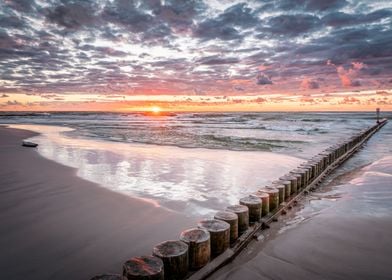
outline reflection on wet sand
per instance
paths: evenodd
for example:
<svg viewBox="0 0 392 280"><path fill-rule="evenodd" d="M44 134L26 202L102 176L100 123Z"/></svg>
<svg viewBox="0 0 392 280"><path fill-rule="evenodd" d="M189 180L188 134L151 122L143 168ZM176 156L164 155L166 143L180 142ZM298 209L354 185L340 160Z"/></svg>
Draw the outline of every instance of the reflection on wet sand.
<svg viewBox="0 0 392 280"><path fill-rule="evenodd" d="M111 190L146 199L176 211L185 211L191 215L205 215L210 213L215 209L221 209L230 204L236 203L238 198L274 180L301 162L299 158L265 152L254 152L200 149L186 149L175 147L139 144L132 144L84 139L73 139L62 134L70 128L49 126L29 125L17 125L12 127L29 129L43 134L32 139L39 144L39 152L45 157L69 166L77 168L77 174L83 178L98 183Z"/></svg>

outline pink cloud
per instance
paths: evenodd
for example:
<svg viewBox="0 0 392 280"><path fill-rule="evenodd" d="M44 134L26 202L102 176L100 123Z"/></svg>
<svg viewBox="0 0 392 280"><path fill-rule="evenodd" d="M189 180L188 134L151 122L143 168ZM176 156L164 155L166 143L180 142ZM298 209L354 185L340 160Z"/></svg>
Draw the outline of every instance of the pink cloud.
<svg viewBox="0 0 392 280"><path fill-rule="evenodd" d="M319 84L317 83L318 82L309 78L304 78L301 83L301 86L299 86L303 89L315 89L319 88Z"/></svg>
<svg viewBox="0 0 392 280"><path fill-rule="evenodd" d="M341 84L345 87L347 87L360 86L361 84L359 80L355 80L359 75L360 70L366 68L366 64L365 64L361 62L352 62L350 66L348 68L343 66L338 66L334 64L329 60L328 60L326 65L330 65L336 68L337 73L341 81Z"/></svg>

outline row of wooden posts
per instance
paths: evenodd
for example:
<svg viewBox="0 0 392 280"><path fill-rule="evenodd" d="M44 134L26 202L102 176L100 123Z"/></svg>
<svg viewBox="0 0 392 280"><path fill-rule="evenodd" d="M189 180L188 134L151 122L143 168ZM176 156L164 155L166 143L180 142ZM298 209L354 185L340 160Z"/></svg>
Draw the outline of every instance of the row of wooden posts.
<svg viewBox="0 0 392 280"><path fill-rule="evenodd" d="M217 212L213 218L200 221L196 227L183 231L180 235L179 240L173 240L162 242L154 247L151 255L132 258L124 263L122 275L105 274L92 278L92 280L160 279L184 279L193 272L205 266L208 262L224 252L231 246L236 243L239 236L248 230L254 223L258 223L264 217L277 211L279 207L310 184L332 164L355 147L384 124L387 120L382 120L375 125L362 131L346 140L333 145L272 183L247 196L240 199L239 204L228 206L225 210Z"/></svg>

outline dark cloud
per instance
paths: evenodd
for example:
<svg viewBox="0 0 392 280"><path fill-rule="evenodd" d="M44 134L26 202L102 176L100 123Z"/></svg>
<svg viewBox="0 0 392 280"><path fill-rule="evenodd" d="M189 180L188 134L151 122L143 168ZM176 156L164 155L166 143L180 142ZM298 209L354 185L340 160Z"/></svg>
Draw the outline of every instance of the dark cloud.
<svg viewBox="0 0 392 280"><path fill-rule="evenodd" d="M18 11L23 12L29 12L33 10L36 6L36 4L34 0L6 0L5 2L7 6Z"/></svg>
<svg viewBox="0 0 392 280"><path fill-rule="evenodd" d="M256 15L253 10L249 8L246 4L242 3L235 5L228 8L225 11L214 18L207 19L197 24L193 31L193 35L204 40L218 39L227 41L234 40L242 39L243 35L241 34L241 30L253 27L257 24L258 20Z"/></svg>
<svg viewBox="0 0 392 280"><path fill-rule="evenodd" d="M144 5L146 9L151 10L156 18L160 21L167 24L170 28L174 29L175 32L180 33L187 31L191 26L193 24L193 20L197 18L204 12L207 7L202 1L192 0L185 1L181 0L169 0L163 2L159 0L151 0L149 1L143 1L142 5Z"/></svg>
<svg viewBox="0 0 392 280"><path fill-rule="evenodd" d="M254 27L258 22L259 20L258 18L252 9L247 6L247 4L243 3L239 3L228 8L221 14L216 18L216 22L217 21L224 25L232 25L237 27L248 28Z"/></svg>
<svg viewBox="0 0 392 280"><path fill-rule="evenodd" d="M117 50L113 48L109 47L99 47L88 44L80 46L79 45L78 49L84 51L91 51L96 54L100 54L107 57L110 56L123 56L127 55L127 53L123 51ZM84 58L87 56L86 53L80 53L80 58Z"/></svg>
<svg viewBox="0 0 392 280"><path fill-rule="evenodd" d="M154 17L147 13L142 10L137 9L135 1L129 0L130 1L122 0L116 0L111 3L107 4L101 16L102 16L103 20L108 21L112 23L121 25L127 28L129 31L137 33L145 31L150 28L151 28L154 21Z"/></svg>
<svg viewBox="0 0 392 280"><path fill-rule="evenodd" d="M392 16L392 9L382 9L366 14L350 14L342 12L335 12L328 14L322 18L322 22L327 25L337 27L350 25L354 25L378 22L379 21L385 18L386 20Z"/></svg>
<svg viewBox="0 0 392 280"><path fill-rule="evenodd" d="M10 96L6 94L2 94L0 97L1 98L6 98Z"/></svg>
<svg viewBox="0 0 392 280"><path fill-rule="evenodd" d="M239 61L239 59L234 57L228 58L226 58L218 56L210 56L206 57L203 57L195 62L204 65L216 65L227 64L231 64L238 63Z"/></svg>
<svg viewBox="0 0 392 280"><path fill-rule="evenodd" d="M296 15L280 15L269 19L267 27L262 27L261 29L262 33L267 32L273 35L271 36L278 35L283 35L288 36L286 35L294 36L306 33L319 27L320 27L320 19L316 16L304 14L298 14Z"/></svg>
<svg viewBox="0 0 392 280"><path fill-rule="evenodd" d="M285 10L295 10L318 11L330 11L337 10L345 6L350 2L348 2L344 0L327 0L329 1L321 0L283 0L279 1L276 1L275 5L279 8Z"/></svg>
<svg viewBox="0 0 392 280"><path fill-rule="evenodd" d="M269 77L262 73L258 73L256 77L256 81L257 85L266 85L273 84L272 80Z"/></svg>
<svg viewBox="0 0 392 280"><path fill-rule="evenodd" d="M204 40L218 39L223 40L229 40L227 41L242 39L242 37L240 34L239 30L231 26L226 26L222 25L219 21L213 19L211 20L207 20L198 24L196 28L193 31L193 35Z"/></svg>
<svg viewBox="0 0 392 280"><path fill-rule="evenodd" d="M8 28L21 29L26 28L27 24L25 20L21 16L13 15L8 15L6 16L0 15L0 27L10 29Z"/></svg>
<svg viewBox="0 0 392 280"><path fill-rule="evenodd" d="M56 24L62 27L69 29L77 29L86 26L90 26L95 22L97 18L95 12L97 7L94 1L87 0L85 1L75 1L69 2L65 4L61 4L52 8L47 9L46 17L48 21Z"/></svg>

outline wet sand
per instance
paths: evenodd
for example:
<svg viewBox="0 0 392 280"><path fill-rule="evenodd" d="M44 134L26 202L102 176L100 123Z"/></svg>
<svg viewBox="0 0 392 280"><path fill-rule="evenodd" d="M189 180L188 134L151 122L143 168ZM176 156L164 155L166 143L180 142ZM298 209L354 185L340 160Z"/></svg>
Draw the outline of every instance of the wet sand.
<svg viewBox="0 0 392 280"><path fill-rule="evenodd" d="M267 185L300 164L303 160L291 156L267 152L233 151L219 149L187 148L159 145L149 145L138 143L127 143L82 137L73 137L71 133L73 129L61 126L35 125L22 125L18 124L11 127L42 133L38 136L32 137L31 141L41 144L37 148L38 153L45 158L77 169L77 176L113 191L126 195L151 200L165 208L199 219L203 217L212 217L216 211L223 209L228 205L237 203L239 198L257 190L262 185Z"/></svg>
<svg viewBox="0 0 392 280"><path fill-rule="evenodd" d="M289 226L279 234L275 234L281 225L274 224L264 241L254 242L231 263L210 277L210 279L358 279L391 279L392 271L392 218L392 157L388 156L360 170L356 170L354 179L348 174L346 183L336 186L330 186L327 192L318 191L305 201L306 205L292 217L285 218L286 222L293 218L299 221L295 226Z"/></svg>
<svg viewBox="0 0 392 280"><path fill-rule="evenodd" d="M36 135L27 131L0 127L0 249L0 279L88 279L94 275L106 272L120 273L123 261L132 256L151 253L152 245L168 239L177 239L180 231L196 223L176 212L171 212L147 202L113 192L76 176L76 170L45 159L39 155L34 149L21 147L21 140Z"/></svg>

